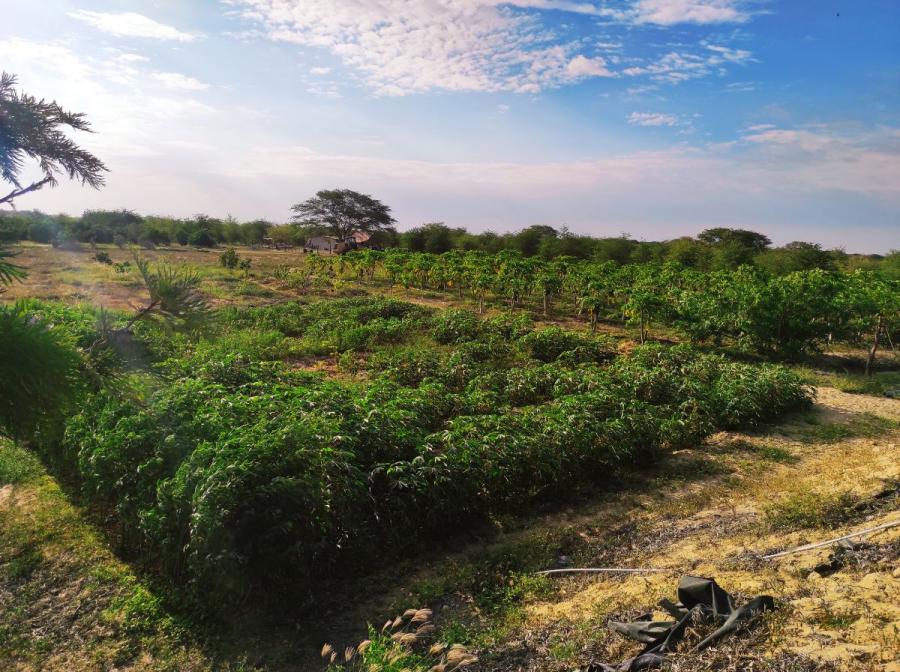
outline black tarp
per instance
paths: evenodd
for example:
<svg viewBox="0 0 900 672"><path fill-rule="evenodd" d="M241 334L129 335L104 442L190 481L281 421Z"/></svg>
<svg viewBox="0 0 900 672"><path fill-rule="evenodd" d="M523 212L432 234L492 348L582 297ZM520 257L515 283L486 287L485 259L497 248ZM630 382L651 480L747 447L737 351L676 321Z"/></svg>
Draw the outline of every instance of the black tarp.
<svg viewBox="0 0 900 672"><path fill-rule="evenodd" d="M732 596L718 585L714 579L690 576L683 576L679 583L677 591L678 603L664 599L658 604L676 620L652 621L652 614L646 614L629 623L612 621L609 625L611 629L631 639L646 644L644 650L636 656L617 664L592 663L585 672L635 672L658 668L663 664L666 654L671 653L679 642L684 639L686 629L691 625L708 624L719 624L718 628L695 645L691 650L700 651L735 631L741 623L763 612L774 608L774 599L769 596L759 596L736 608Z"/></svg>

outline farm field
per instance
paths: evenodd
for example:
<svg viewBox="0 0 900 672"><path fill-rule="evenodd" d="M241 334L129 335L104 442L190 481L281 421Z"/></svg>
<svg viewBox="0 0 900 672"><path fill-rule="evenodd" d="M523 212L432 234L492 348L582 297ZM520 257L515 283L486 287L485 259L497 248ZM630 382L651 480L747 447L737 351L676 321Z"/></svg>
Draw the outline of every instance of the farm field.
<svg viewBox="0 0 900 672"><path fill-rule="evenodd" d="M900 4L671 0L235 0L201 2L22 2L0 25L0 672L900 672L900 97Z"/></svg>
<svg viewBox="0 0 900 672"><path fill-rule="evenodd" d="M560 670L623 659L632 649L605 629L610 617L628 618L672 593L681 573L711 576L739 596L770 592L781 607L746 639L727 642L701 656L678 654L673 669L721 669L725 661L752 660L757 669L890 669L898 653L898 529L876 534L834 573L809 573L828 557L829 549L763 562L758 555L897 520L900 402L888 396L900 380L891 354L877 357L872 377L862 375L866 352L860 340L825 341L817 314L808 311L782 340L735 339L735 316L697 303L688 275L665 279L669 300L642 275L617 276L609 266L577 266L542 280L549 266L500 257L462 256L374 254L321 257L290 251L236 249L250 268L225 268L218 250L162 249L135 254L112 246L69 251L30 244L13 250L30 275L0 296L46 325L111 383L86 382L60 428L42 416L21 427L27 451L5 442L0 453L0 614L0 659L20 669L325 669L318 651L372 641L346 668L428 670L450 651L426 652L431 641L461 646L475 670ZM149 300L139 264L165 262L191 275L204 305L204 323L171 331L164 322L136 321L125 336L104 337L103 323L123 324ZM744 279L790 306L792 282L813 312L812 289L843 302L851 276L811 273L783 281ZM404 646L379 633L381 622L409 609L429 608L435 630ZM539 570L572 565L669 569L651 575L540 577ZM701 333L684 318L702 309L721 318ZM868 317L852 311L842 318L845 329ZM749 311L741 328L751 330L756 316Z"/></svg>

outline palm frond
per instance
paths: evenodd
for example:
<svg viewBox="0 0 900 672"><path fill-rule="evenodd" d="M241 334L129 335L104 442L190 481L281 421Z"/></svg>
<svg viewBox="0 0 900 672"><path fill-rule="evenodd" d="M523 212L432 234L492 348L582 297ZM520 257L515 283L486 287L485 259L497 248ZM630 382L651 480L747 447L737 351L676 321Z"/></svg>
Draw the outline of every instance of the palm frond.
<svg viewBox="0 0 900 672"><path fill-rule="evenodd" d="M7 250L0 248L0 285L5 284L10 284L16 280L20 281L26 277L26 272L24 268L9 261L9 259L15 257L18 253L11 252Z"/></svg>

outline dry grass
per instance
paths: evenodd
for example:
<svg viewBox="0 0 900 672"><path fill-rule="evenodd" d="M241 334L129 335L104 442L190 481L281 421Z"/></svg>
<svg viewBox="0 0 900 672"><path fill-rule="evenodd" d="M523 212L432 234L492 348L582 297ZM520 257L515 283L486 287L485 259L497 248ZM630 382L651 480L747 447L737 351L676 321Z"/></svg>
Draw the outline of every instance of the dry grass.
<svg viewBox="0 0 900 672"><path fill-rule="evenodd" d="M707 482L698 487L706 497L693 499L706 503L693 512L677 504L692 497L683 489L661 500L648 498L626 516L639 520L642 531L626 551L604 559L623 565L671 568L671 574L601 578L562 579L565 592L558 598L528 606L528 629L551 628L556 622L585 623L604 621L611 614L649 607L671 593L674 581L683 573L714 577L728 590L741 595L772 594L782 603L784 617L755 655L800 656L843 669L885 670L900 657L900 581L896 553L900 529L889 530L872 538L884 547L883 557L863 567L851 565L824 578L810 571L829 556L827 548L770 562L758 561L758 555L900 519L895 505L865 509L852 523L829 525L827 520L799 517L788 533L766 523L765 509L789 501L832 503L852 495L854 502L862 502L883 490L886 483L900 476L900 433L895 430L876 438L853 438L834 443L806 443L789 438L794 428L788 423L769 435L719 435L712 446L733 446L736 439L744 445L776 447L797 457L796 463L769 463L763 471L755 461L737 453L720 455L733 472L719 483ZM838 412L845 422L852 422L856 414L878 411L892 418L900 411L900 402L849 395L821 389L818 414L831 420ZM615 661L619 644L611 642L606 653ZM671 515L676 510L688 515Z"/></svg>
<svg viewBox="0 0 900 672"><path fill-rule="evenodd" d="M27 280L9 287L0 297L0 301L9 301L21 298L60 300L71 303L86 302L112 309L128 309L141 303L145 297L143 288L134 269L127 273L116 273L114 266L94 261L95 252L87 246L77 251L55 249L49 246L30 244L13 248L19 255L14 261L28 270ZM252 267L250 279L245 282L243 272L224 269L219 264L219 250L206 250L186 248L161 248L153 251L140 251L141 255L155 262L161 261L174 264L183 264L199 271L203 279L201 288L212 305L263 303L274 298L295 296L295 292L260 284L276 266L283 264L300 264L303 255L297 250L240 249L240 255L251 259ZM133 260L132 251L111 246L97 246L108 253L114 263ZM245 287L244 292L234 291L241 286Z"/></svg>

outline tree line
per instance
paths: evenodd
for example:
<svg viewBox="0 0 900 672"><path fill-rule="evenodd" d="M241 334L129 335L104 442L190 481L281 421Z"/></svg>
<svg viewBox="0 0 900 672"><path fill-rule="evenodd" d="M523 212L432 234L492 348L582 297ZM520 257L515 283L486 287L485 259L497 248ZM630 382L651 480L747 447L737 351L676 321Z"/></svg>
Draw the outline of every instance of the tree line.
<svg viewBox="0 0 900 672"><path fill-rule="evenodd" d="M451 251L479 251L492 254L508 251L546 260L563 257L622 265L652 262L675 262L687 268L706 271L735 269L742 265L753 265L776 275L817 268L827 270L880 269L892 277L900 277L900 253L862 255L824 249L818 244L798 241L776 248L764 234L740 229L709 228L694 236L665 241L639 241L624 235L615 237L591 237L544 225L534 225L515 232L500 233L490 232L472 233L463 228L453 228L441 223L429 223L401 232L389 227L374 231L374 244L378 247L439 254ZM262 219L241 222L231 217L222 219L200 214L187 219L153 215L143 216L129 210L87 210L79 217L62 214L50 215L37 210L0 212L0 245L27 241L64 246L68 243L136 245L146 248L175 245L202 247L222 245L261 245L266 240L300 247L312 236L334 234L326 223L308 220L280 224Z"/></svg>

